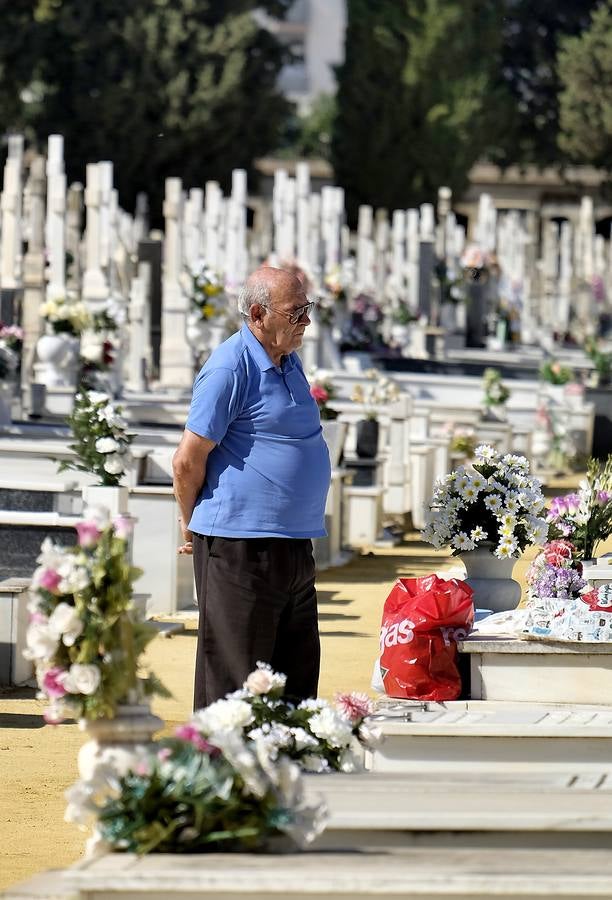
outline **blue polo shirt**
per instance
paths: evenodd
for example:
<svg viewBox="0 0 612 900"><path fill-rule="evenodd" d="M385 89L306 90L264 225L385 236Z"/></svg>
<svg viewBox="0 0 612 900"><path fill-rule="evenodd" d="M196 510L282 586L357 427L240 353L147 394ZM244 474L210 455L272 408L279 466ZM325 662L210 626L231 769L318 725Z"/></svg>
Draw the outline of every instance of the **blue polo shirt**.
<svg viewBox="0 0 612 900"><path fill-rule="evenodd" d="M264 348L245 325L215 350L196 377L186 429L217 443L208 456L205 481L188 528L199 534L229 537L254 537L309 538L325 536L324 511L331 473L328 449L323 438L318 407L313 399L298 356L294 352L284 359L280 368L273 364Z"/></svg>

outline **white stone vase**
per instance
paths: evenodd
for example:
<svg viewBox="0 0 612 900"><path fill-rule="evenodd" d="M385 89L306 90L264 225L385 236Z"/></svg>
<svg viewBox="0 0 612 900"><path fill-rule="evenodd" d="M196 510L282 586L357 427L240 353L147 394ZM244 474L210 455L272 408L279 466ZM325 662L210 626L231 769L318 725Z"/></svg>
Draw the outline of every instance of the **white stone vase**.
<svg viewBox="0 0 612 900"><path fill-rule="evenodd" d="M481 547L464 553L459 556L465 566L467 575L466 580L474 593L473 600L475 608L491 609L495 612L507 611L516 608L521 598L521 588L519 583L512 578L512 574L516 559L499 559L492 554L489 549Z"/></svg>
<svg viewBox="0 0 612 900"><path fill-rule="evenodd" d="M65 333L45 334L37 341L36 350L38 362L35 368L37 382L53 387L75 388L77 375L79 343L79 338Z"/></svg>
<svg viewBox="0 0 612 900"><path fill-rule="evenodd" d="M162 720L151 712L150 707L144 703L118 705L116 717L93 720L80 719L79 728L87 734L89 739L81 748L78 755L78 766L80 777L86 780L91 780L98 765L111 765L121 776L140 759L143 753L152 743L153 736L164 724Z"/></svg>
<svg viewBox="0 0 612 900"><path fill-rule="evenodd" d="M124 486L86 485L82 487L82 494L84 506L99 506L106 507L109 511L111 517L128 514L128 507L129 491L128 487Z"/></svg>

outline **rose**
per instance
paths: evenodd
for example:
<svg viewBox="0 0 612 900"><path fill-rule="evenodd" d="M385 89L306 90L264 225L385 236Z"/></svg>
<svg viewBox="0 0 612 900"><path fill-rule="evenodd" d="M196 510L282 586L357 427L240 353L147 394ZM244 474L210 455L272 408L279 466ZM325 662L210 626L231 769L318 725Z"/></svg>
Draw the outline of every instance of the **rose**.
<svg viewBox="0 0 612 900"><path fill-rule="evenodd" d="M49 627L48 623L35 621L30 623L26 635L27 648L24 652L24 656L28 659L33 660L50 660L57 651L59 639L54 630Z"/></svg>
<svg viewBox="0 0 612 900"><path fill-rule="evenodd" d="M251 693L257 695L267 694L274 686L274 681L272 673L265 669L256 669L248 676L244 684L245 689Z"/></svg>
<svg viewBox="0 0 612 900"><path fill-rule="evenodd" d="M116 536L124 541L132 534L134 527L134 520L129 516L119 515L113 519L113 528Z"/></svg>
<svg viewBox="0 0 612 900"><path fill-rule="evenodd" d="M64 680L64 685L67 691L72 694L81 694L90 695L94 694L100 685L101 675L99 668L95 665L73 663Z"/></svg>
<svg viewBox="0 0 612 900"><path fill-rule="evenodd" d="M63 682L67 673L65 669L56 666L49 669L44 673L42 680L42 688L49 698L53 699L63 697L66 693L66 689Z"/></svg>
<svg viewBox="0 0 612 900"><path fill-rule="evenodd" d="M104 463L104 470L110 474L117 475L122 474L125 468L123 457L115 452L107 457Z"/></svg>
<svg viewBox="0 0 612 900"><path fill-rule="evenodd" d="M61 637L62 641L65 646L71 646L75 643L76 639L83 631L83 623L75 608L68 603L62 602L57 605L51 614L49 619L48 626L58 639Z"/></svg>
<svg viewBox="0 0 612 900"><path fill-rule="evenodd" d="M83 521L78 523L77 523L75 527L77 531L79 540L79 545L88 548L95 546L101 535L101 531L93 521Z"/></svg>
<svg viewBox="0 0 612 900"><path fill-rule="evenodd" d="M217 755L220 751L205 739L204 739L195 726L188 724L179 726L175 730L175 736L180 739L192 744L197 749L201 752L211 755Z"/></svg>
<svg viewBox="0 0 612 900"><path fill-rule="evenodd" d="M318 385L313 385L310 389L310 393L314 400L318 403L326 403L329 399L329 393L322 386Z"/></svg>
<svg viewBox="0 0 612 900"><path fill-rule="evenodd" d="M114 453L120 449L120 443L111 437L102 437L96 440L95 447L96 451L103 454Z"/></svg>
<svg viewBox="0 0 612 900"><path fill-rule="evenodd" d="M52 569L44 568L35 576L35 584L51 593L56 593L59 585L61 581L61 577L58 572Z"/></svg>

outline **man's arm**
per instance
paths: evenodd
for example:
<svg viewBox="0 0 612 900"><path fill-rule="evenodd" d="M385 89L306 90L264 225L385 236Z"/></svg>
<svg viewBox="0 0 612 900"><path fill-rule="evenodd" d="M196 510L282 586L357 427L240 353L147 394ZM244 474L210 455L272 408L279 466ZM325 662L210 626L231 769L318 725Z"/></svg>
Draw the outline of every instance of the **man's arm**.
<svg viewBox="0 0 612 900"><path fill-rule="evenodd" d="M181 528L185 544L179 549L179 553L191 553L191 547L192 535L187 526L189 522L199 493L205 480L206 466L208 455L216 445L215 442L185 429L180 443L173 457L172 463L173 475L173 489L179 507Z"/></svg>

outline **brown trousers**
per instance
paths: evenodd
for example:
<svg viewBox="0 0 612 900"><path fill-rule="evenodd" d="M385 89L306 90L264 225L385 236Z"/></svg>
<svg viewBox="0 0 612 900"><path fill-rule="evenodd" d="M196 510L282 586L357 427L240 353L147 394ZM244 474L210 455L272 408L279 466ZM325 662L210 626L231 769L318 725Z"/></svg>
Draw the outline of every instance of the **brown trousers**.
<svg viewBox="0 0 612 900"><path fill-rule="evenodd" d="M269 663L273 669L287 675L286 696L298 700L316 696L319 674L320 656L314 564L311 541L307 539L253 538L248 539L198 535L193 533L193 557L199 613L194 700L194 709L198 709L241 687L258 660Z"/></svg>

